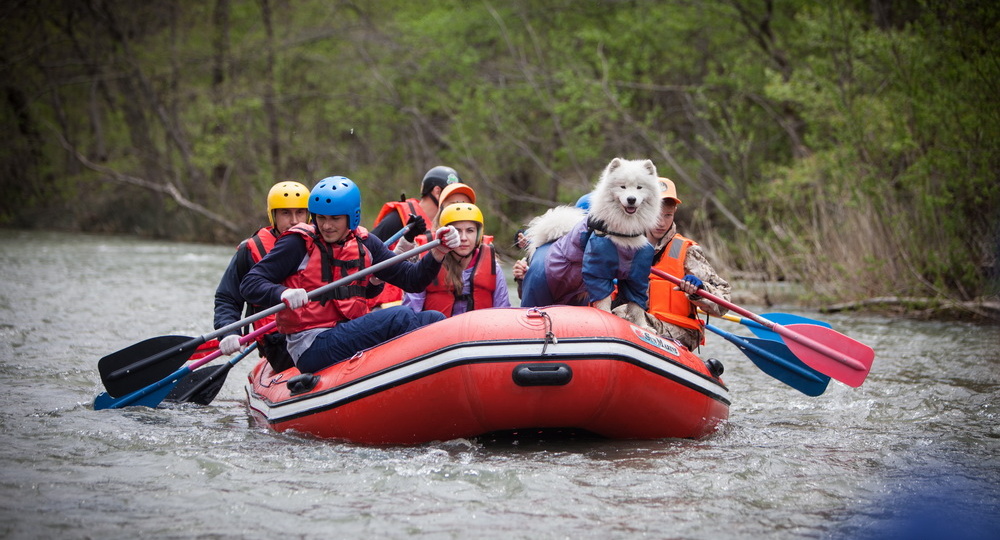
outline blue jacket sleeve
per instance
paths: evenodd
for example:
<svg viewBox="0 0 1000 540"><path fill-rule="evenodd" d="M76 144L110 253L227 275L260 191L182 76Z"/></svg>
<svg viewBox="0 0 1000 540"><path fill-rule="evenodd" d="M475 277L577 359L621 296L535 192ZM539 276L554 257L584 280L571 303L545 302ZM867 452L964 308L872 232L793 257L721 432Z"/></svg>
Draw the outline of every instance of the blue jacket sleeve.
<svg viewBox="0 0 1000 540"><path fill-rule="evenodd" d="M244 260L245 268L252 266L252 260L245 242L240 244L222 276L215 292L214 313L214 328L218 329L233 323L241 319L244 308L245 302L240 290L240 284L243 276L239 275L240 258Z"/></svg>
<svg viewBox="0 0 1000 540"><path fill-rule="evenodd" d="M582 274L589 302L593 302L604 299L612 293L615 285L614 281L617 275L619 266L619 254L616 246L611 240L605 237L592 234L586 244L583 259Z"/></svg>
<svg viewBox="0 0 1000 540"><path fill-rule="evenodd" d="M416 264L406 260L375 273L377 277L407 292L423 292L437 275L442 264L426 251ZM372 255L373 264L392 258L396 255L387 248L382 241L373 235L369 235L364 243Z"/></svg>
<svg viewBox="0 0 1000 540"><path fill-rule="evenodd" d="M247 302L267 308L276 305L282 301L280 297L286 288L283 283L287 278L295 273L306 254L305 241L302 237L296 234L290 234L279 238L272 249L263 259L253 266L240 283L240 292Z"/></svg>
<svg viewBox="0 0 1000 540"><path fill-rule="evenodd" d="M627 279L618 283L619 294L624 296L626 300L636 303L644 309L648 309L648 295L650 271L654 255L654 248L648 244L638 250L634 255Z"/></svg>

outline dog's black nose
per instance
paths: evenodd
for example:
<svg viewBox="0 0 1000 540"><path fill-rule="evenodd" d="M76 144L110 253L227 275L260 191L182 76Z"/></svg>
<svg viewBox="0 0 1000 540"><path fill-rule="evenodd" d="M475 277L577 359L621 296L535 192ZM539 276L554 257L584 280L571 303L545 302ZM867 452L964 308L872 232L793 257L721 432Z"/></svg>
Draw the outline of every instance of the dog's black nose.
<svg viewBox="0 0 1000 540"><path fill-rule="evenodd" d="M629 197L628 196L627 201L630 206L635 206L636 200L636 198L634 197Z"/></svg>

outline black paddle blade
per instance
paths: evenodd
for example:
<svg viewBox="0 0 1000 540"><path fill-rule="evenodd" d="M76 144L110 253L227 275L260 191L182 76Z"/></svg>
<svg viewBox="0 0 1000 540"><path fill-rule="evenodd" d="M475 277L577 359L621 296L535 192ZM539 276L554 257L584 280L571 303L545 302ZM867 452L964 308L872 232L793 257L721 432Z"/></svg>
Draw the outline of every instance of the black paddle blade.
<svg viewBox="0 0 1000 540"><path fill-rule="evenodd" d="M197 338L170 335L151 338L101 358L98 365L103 384L109 395L116 398L123 396L155 383L168 376L182 366L195 351L200 342Z"/></svg>
<svg viewBox="0 0 1000 540"><path fill-rule="evenodd" d="M209 405L215 398L220 391L233 364L226 363L219 366L211 366L196 370L180 381L166 397L165 401L181 403L188 402L204 405Z"/></svg>

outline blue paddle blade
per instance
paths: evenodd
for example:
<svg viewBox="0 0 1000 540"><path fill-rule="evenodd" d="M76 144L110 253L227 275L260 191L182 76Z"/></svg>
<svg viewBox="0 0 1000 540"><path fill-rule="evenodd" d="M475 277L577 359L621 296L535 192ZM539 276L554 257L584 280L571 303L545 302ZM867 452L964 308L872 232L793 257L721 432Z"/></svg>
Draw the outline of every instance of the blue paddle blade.
<svg viewBox="0 0 1000 540"><path fill-rule="evenodd" d="M167 377L153 384L121 397L116 398L105 392L96 397L94 403L94 410L100 410L114 408L120 408L128 406L136 406L157 407L185 376L192 372L189 367L182 367Z"/></svg>
<svg viewBox="0 0 1000 540"><path fill-rule="evenodd" d="M831 378L806 365L793 354L787 346L780 342L757 338L743 337L744 344L735 343L757 367L767 374L809 396L818 396L824 393Z"/></svg>
<svg viewBox="0 0 1000 540"><path fill-rule="evenodd" d="M111 397L108 393L104 392L95 397L93 406L94 410L102 410L112 408L114 408L114 402L118 401L119 398L115 398Z"/></svg>
<svg viewBox="0 0 1000 540"><path fill-rule="evenodd" d="M833 328L830 324L826 322L792 314L784 313L770 313L768 314L762 314L761 317L781 326L786 326L792 324L811 324L828 328ZM750 319L742 318L740 322L749 328L753 334L759 338L781 342L785 341L780 335L764 326L757 323Z"/></svg>
<svg viewBox="0 0 1000 540"><path fill-rule="evenodd" d="M757 367L770 376L807 395L814 396L822 395L831 378L808 366L796 357L787 346L780 342L763 339L739 336L725 331L708 323L705 328L722 337L739 348Z"/></svg>

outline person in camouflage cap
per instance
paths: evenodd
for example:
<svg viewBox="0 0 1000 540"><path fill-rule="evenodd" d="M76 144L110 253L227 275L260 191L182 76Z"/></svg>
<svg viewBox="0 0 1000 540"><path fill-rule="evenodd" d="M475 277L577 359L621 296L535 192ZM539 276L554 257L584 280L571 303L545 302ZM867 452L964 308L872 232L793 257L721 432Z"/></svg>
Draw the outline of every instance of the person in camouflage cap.
<svg viewBox="0 0 1000 540"><path fill-rule="evenodd" d="M676 287L670 282L655 275L650 275L649 296L649 306L642 320L632 322L666 338L674 339L691 350L704 343L704 322L698 318L697 308L711 316L721 317L728 311L723 307L694 295L699 288L728 301L731 293L731 285L717 274L699 245L694 241L679 234L674 219L676 208L681 202L677 195L674 183L667 178L660 178L661 200L661 211L657 226L647 231L647 239L655 248L653 267L676 276L684 275L684 283ZM627 319L624 306L615 307L615 313Z"/></svg>

